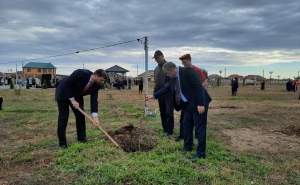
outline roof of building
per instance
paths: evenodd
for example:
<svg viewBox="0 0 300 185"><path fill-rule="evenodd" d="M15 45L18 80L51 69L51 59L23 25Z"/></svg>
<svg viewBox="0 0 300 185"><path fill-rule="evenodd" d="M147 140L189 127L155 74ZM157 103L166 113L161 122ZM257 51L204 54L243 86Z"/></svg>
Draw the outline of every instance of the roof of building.
<svg viewBox="0 0 300 185"><path fill-rule="evenodd" d="M243 79L243 76L241 75L236 74L232 74L230 75L226 78L231 79L238 78L239 79Z"/></svg>
<svg viewBox="0 0 300 185"><path fill-rule="evenodd" d="M265 79L265 78L259 75L248 75L244 78L247 79L252 79L256 78L257 80L261 79Z"/></svg>
<svg viewBox="0 0 300 185"><path fill-rule="evenodd" d="M5 77L6 75L4 73L0 72L0 77Z"/></svg>
<svg viewBox="0 0 300 185"><path fill-rule="evenodd" d="M109 72L113 72L124 73L129 72L129 71L117 65L114 66L109 68L104 71Z"/></svg>
<svg viewBox="0 0 300 185"><path fill-rule="evenodd" d="M33 62L29 62L29 63L23 66L23 68L41 68L52 69L56 69L56 67L50 63Z"/></svg>
<svg viewBox="0 0 300 185"><path fill-rule="evenodd" d="M219 78L220 76L216 74L212 74L207 77L209 78Z"/></svg>
<svg viewBox="0 0 300 185"><path fill-rule="evenodd" d="M17 74L23 74L23 71L17 71Z"/></svg>
<svg viewBox="0 0 300 185"><path fill-rule="evenodd" d="M154 74L154 70L149 70L148 72L148 76L153 76ZM138 75L139 76L145 76L146 74L146 72L144 72Z"/></svg>

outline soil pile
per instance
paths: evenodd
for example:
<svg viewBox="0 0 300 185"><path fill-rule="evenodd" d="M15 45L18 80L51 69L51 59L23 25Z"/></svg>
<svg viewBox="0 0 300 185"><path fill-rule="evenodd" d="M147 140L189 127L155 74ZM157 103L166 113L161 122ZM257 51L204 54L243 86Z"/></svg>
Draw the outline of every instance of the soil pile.
<svg viewBox="0 0 300 185"><path fill-rule="evenodd" d="M146 151L151 151L157 144L158 143L156 138L152 136L158 135L156 131L152 129L145 127L134 127L131 123L130 125L122 127L117 130L113 131L109 131L107 132L121 147L124 151L128 152L132 152L141 151L139 152ZM100 138L107 139L105 135Z"/></svg>
<svg viewBox="0 0 300 185"><path fill-rule="evenodd" d="M280 131L281 132L287 135L292 136L290 135L295 135L299 137L300 137L300 125L290 125Z"/></svg>

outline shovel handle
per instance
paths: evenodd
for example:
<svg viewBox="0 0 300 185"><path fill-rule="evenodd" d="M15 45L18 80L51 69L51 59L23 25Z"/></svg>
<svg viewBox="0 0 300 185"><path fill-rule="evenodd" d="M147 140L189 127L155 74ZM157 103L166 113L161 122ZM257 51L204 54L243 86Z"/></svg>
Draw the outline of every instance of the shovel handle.
<svg viewBox="0 0 300 185"><path fill-rule="evenodd" d="M102 131L108 138L115 146L122 150L122 149L109 135L100 125L98 125L98 129ZM85 112L79 107L77 109L86 117L93 123L95 123L93 119Z"/></svg>

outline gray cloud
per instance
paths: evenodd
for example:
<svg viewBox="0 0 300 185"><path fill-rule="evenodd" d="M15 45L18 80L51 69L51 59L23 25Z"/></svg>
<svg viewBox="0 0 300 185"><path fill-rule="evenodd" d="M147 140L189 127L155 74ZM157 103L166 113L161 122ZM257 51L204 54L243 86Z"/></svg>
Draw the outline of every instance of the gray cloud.
<svg viewBox="0 0 300 185"><path fill-rule="evenodd" d="M160 1L141 1L135 0L123 1L67 0L63 1L57 0L46 1L38 0L1 0L0 5L0 39L1 48L0 63L11 61L27 59L34 56L46 56L72 52L108 45L148 36L149 40L149 55L151 56L156 49L162 48L172 54L177 52L168 50L175 47L181 52L181 47L189 47L191 53L196 53L199 48L211 48L223 51L210 53L202 50L201 56L195 59L208 61L212 65L225 65L244 64L243 60L248 60L250 55L241 53L249 51L267 52L263 55L252 53L252 55L267 57L269 52L280 51L277 62L289 60L283 55L289 50L290 61L298 61L300 48L300 1L262 0L237 0L219 1L198 0L176 1L172 0ZM133 57L135 53L142 52L142 44L130 43L103 50L99 50L95 53L88 55L80 55L88 58L77 58L76 60L96 60L91 58L102 55L105 60L112 62L117 60L121 63L127 63L131 61L133 66L141 60ZM179 57L169 57L174 60ZM52 59L51 62L61 61Z"/></svg>

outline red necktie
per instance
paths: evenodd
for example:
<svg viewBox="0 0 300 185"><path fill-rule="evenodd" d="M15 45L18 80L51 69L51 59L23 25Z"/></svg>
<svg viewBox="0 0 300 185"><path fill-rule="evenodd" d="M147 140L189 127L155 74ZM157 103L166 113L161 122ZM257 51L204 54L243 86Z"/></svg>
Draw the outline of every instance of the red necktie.
<svg viewBox="0 0 300 185"><path fill-rule="evenodd" d="M175 100L177 105L181 104L180 103L180 89L178 77L176 77L175 85L176 89L175 92L176 90L176 95Z"/></svg>
<svg viewBox="0 0 300 185"><path fill-rule="evenodd" d="M90 80L89 83L85 88L81 94L84 94L93 84Z"/></svg>

